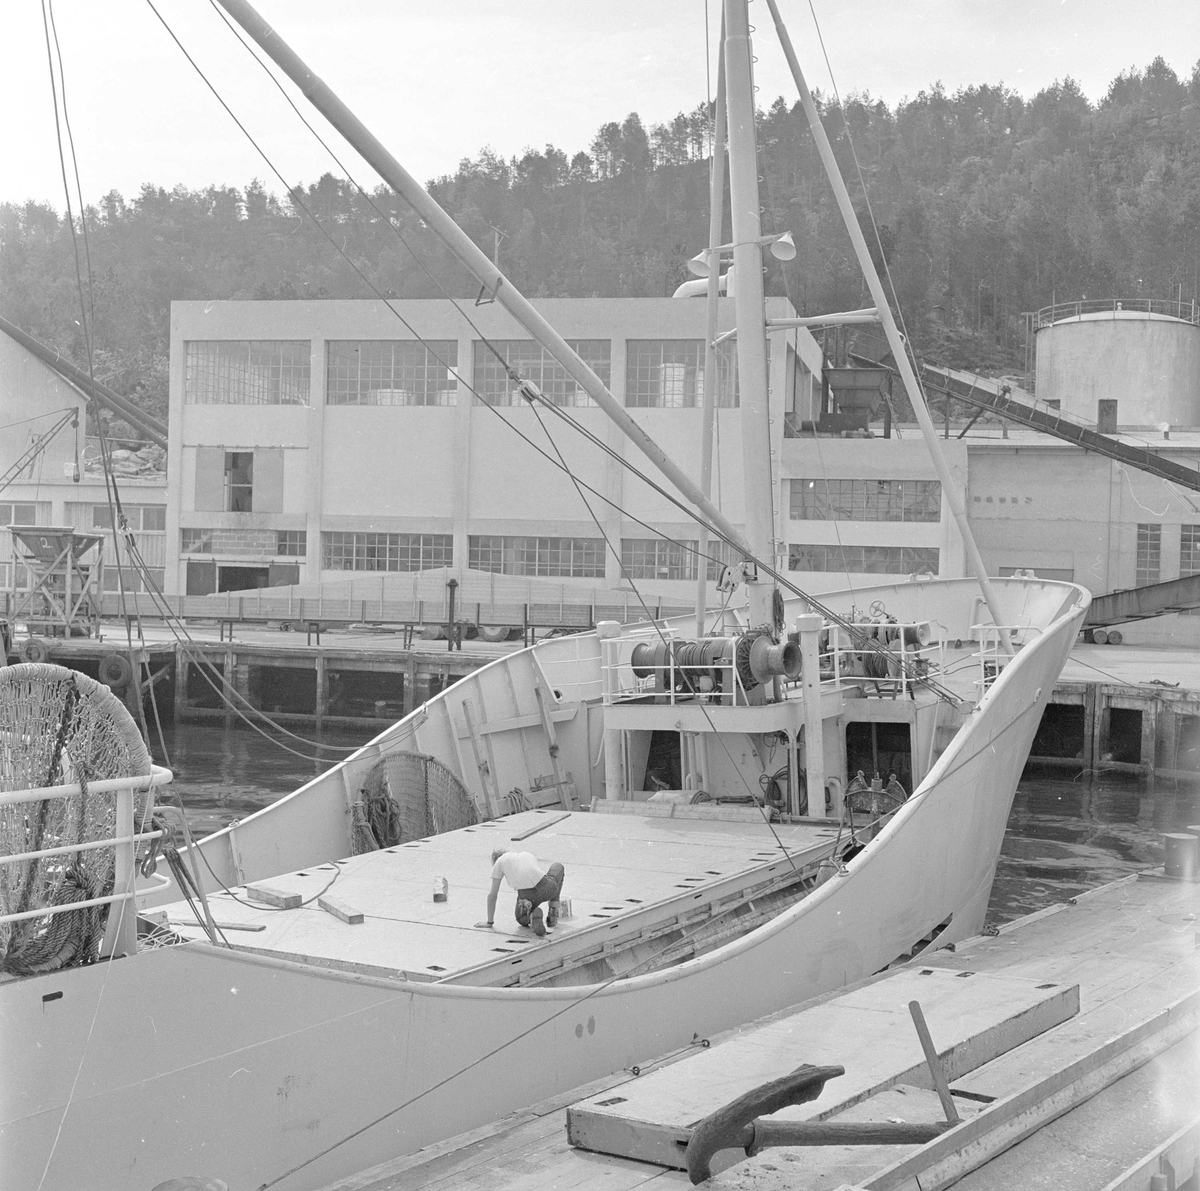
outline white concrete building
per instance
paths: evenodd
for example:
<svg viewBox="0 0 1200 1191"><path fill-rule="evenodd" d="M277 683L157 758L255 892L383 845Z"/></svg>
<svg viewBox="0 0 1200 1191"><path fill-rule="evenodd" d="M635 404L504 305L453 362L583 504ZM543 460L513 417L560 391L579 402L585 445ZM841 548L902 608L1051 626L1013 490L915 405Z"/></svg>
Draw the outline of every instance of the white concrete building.
<svg viewBox="0 0 1200 1191"><path fill-rule="evenodd" d="M613 453L666 482L548 356L497 305L434 301L330 301L176 302L172 307L168 536L179 556L167 571L167 592L204 592L296 583L327 586L370 577L398 591L419 572L491 574L585 588L627 588L626 572L646 594L688 602L696 589L695 523L557 415L532 409L516 394L502 359ZM885 573L963 574L963 551L926 449L914 431L893 438L792 437L820 403L821 350L807 331L793 330L770 336L771 455L758 463L773 476L778 557L802 586L818 592ZM536 304L676 461L698 473L705 303L666 298L549 300ZM723 348L713 496L735 524L742 520L742 453L734 343ZM956 476L966 488L966 447L953 441L947 447ZM557 451L589 490L580 491L553 463ZM794 314L785 298L767 300L772 317ZM733 301L721 299L721 331L732 328Z"/></svg>

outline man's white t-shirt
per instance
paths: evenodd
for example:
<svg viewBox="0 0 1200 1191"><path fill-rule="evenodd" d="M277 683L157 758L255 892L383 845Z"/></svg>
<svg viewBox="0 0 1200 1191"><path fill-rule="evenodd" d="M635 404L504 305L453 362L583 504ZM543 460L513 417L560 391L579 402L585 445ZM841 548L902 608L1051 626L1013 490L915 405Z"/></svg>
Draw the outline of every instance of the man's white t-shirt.
<svg viewBox="0 0 1200 1191"><path fill-rule="evenodd" d="M527 852L507 852L496 861L491 874L493 880L504 878L512 889L516 890L532 888L546 875L546 870L542 868L534 855Z"/></svg>

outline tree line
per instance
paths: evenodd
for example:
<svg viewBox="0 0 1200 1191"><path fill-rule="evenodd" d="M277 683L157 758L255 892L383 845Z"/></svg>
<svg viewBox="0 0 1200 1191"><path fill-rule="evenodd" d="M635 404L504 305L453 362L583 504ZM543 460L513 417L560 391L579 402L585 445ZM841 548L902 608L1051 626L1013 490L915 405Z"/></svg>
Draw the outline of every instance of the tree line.
<svg viewBox="0 0 1200 1191"><path fill-rule="evenodd" d="M1124 71L1095 103L1069 77L1027 99L999 84L946 91L938 84L892 107L865 94L817 99L876 263L885 266L917 353L951 365L998 371L1023 367L1024 312L1083 297L1193 300L1200 297L1200 64L1185 81L1158 57L1146 69ZM165 419L170 300L332 297L475 297L478 287L386 187L365 195L347 180L328 174L279 197L261 184L165 189L148 183L130 200L113 191L71 223L44 203L0 204L0 313L86 367L85 323L91 328L96 375ZM687 276L686 261L706 244L711 122L703 105L648 129L636 113L602 126L588 147L571 155L551 145L506 160L487 148L429 185L435 197L529 297L666 296ZM798 256L786 265L768 259L768 293L786 294L803 315L865 305L865 290L800 107L778 99L761 116L758 132L764 232L792 231ZM90 259L91 291L81 317L75 247Z"/></svg>

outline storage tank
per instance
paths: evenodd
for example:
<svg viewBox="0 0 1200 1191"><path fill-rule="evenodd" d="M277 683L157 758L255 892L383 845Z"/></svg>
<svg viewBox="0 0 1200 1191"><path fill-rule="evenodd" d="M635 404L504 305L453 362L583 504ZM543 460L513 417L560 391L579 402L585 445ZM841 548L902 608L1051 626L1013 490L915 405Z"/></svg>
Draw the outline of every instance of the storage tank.
<svg viewBox="0 0 1200 1191"><path fill-rule="evenodd" d="M1110 300L1073 303L1047 308L1036 314L1036 393L1039 401L1058 402L1062 411L1093 425L1100 421L1098 402L1117 401L1116 425L1146 429L1200 427L1200 310L1192 303L1137 301Z"/></svg>

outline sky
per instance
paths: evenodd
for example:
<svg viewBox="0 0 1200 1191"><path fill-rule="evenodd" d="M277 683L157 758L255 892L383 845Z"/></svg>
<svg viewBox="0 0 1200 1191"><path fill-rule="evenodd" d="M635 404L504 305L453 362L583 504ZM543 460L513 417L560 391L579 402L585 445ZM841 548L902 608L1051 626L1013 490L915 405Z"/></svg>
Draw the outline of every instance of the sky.
<svg viewBox="0 0 1200 1191"><path fill-rule="evenodd" d="M637 111L648 125L694 108L707 94L706 23L711 41L719 30L719 0L269 0L258 0L259 11L420 181L451 172L486 145L506 157L551 143L571 154L586 147L601 124ZM1096 100L1119 71L1145 67L1159 54L1186 80L1200 57L1200 1L1179 0L812 0L840 93L866 92L891 104L940 82L948 89L1000 81L1027 97L1069 74ZM90 204L114 188L130 198L146 183L161 186L244 185L256 176L277 193L281 185L186 60L145 0L52 0L83 195ZM0 155L0 201L64 203L41 11L46 0L0 0L0 111L5 112ZM206 0L154 0L155 6L223 98L271 156L288 182L310 182L335 166ZM751 5L760 104L796 96L762 0ZM807 0L778 0L810 86L828 94L832 89ZM331 143L360 183L378 180L335 136ZM325 124L297 99L309 120L329 139Z"/></svg>

